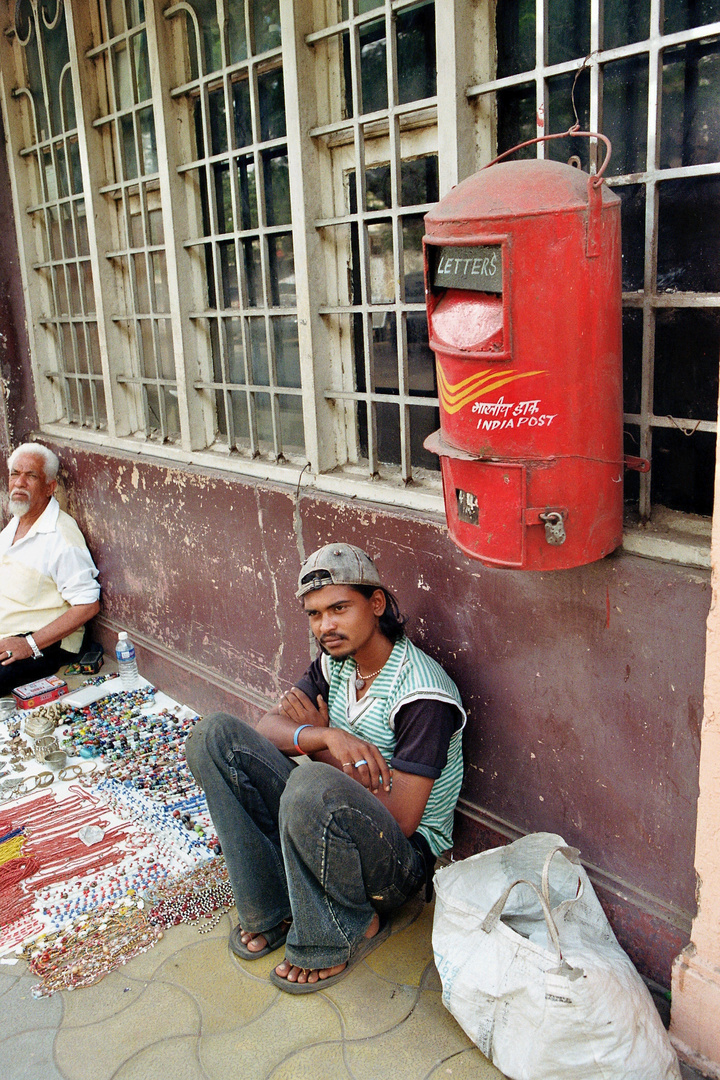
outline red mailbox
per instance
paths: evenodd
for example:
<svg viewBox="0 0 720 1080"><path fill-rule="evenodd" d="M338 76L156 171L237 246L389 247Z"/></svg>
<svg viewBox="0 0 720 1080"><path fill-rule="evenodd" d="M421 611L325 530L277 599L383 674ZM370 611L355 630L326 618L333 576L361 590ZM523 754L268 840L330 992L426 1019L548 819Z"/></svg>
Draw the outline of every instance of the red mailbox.
<svg viewBox="0 0 720 1080"><path fill-rule="evenodd" d="M548 570L584 565L607 554L621 543L623 496L620 200L602 181L568 165L545 160L523 160L490 166L456 186L425 218L424 248L429 336L436 358L441 429L426 440L425 447L440 455L447 520L451 538L467 554L493 566Z"/></svg>

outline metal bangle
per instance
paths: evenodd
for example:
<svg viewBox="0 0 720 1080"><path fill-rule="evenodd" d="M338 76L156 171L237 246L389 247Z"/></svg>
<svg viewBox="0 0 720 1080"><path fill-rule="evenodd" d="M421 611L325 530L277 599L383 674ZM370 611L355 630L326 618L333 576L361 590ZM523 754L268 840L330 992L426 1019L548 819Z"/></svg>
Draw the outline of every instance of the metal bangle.
<svg viewBox="0 0 720 1080"><path fill-rule="evenodd" d="M42 788L49 787L54 782L55 778L54 774L49 771L44 771L35 776L36 782L36 788Z"/></svg>
<svg viewBox="0 0 720 1080"><path fill-rule="evenodd" d="M58 779L62 781L68 781L76 778L82 775L82 767L77 764L67 766L61 769L58 775Z"/></svg>

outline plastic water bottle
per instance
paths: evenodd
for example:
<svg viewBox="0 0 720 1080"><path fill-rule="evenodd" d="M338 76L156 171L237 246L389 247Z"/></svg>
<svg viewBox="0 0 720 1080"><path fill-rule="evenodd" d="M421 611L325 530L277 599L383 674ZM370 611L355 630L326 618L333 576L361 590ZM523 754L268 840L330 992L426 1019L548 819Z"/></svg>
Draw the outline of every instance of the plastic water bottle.
<svg viewBox="0 0 720 1080"><path fill-rule="evenodd" d="M116 656L121 684L124 690L131 690L138 689L140 685L140 678L137 665L134 646L127 633L124 631L119 633L116 648Z"/></svg>

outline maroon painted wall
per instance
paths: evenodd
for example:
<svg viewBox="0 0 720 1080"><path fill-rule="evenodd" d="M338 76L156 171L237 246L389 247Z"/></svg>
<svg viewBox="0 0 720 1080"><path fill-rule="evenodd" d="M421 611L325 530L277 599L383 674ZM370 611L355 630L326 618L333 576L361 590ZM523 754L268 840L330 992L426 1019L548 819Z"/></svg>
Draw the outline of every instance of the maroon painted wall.
<svg viewBox="0 0 720 1080"><path fill-rule="evenodd" d="M117 629L127 628L135 640L144 674L199 710L229 706L252 719L301 673L313 654L304 617L294 595L300 557L333 538L358 543L376 557L383 578L398 595L414 639L443 663L460 687L470 716L465 740L467 767L456 836L456 852L463 855L530 830L554 830L581 849L621 940L643 972L667 983L672 957L685 945L694 908L694 842L706 616L710 600L709 573L619 554L584 568L548 574L490 570L465 557L449 542L443 522L424 516L304 493L297 504L293 487L254 483L231 476L54 444L63 461L71 506L83 526L103 576L103 609L97 632L110 648Z"/></svg>

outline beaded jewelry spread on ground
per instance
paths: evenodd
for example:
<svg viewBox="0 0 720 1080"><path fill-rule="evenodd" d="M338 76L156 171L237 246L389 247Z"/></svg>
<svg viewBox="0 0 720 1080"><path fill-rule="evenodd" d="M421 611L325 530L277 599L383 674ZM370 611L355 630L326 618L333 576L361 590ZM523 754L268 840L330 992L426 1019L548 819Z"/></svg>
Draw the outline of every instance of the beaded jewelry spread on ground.
<svg viewBox="0 0 720 1080"><path fill-rule="evenodd" d="M201 933L210 931L234 902L204 797L187 769L183 744L198 715L147 686L135 691L111 691L89 679L88 703L79 703L83 693L69 695L68 700L10 717L0 727L0 953L23 958L41 981L34 991L37 996L91 984L135 955L153 946L168 926L182 922L196 922Z"/></svg>

